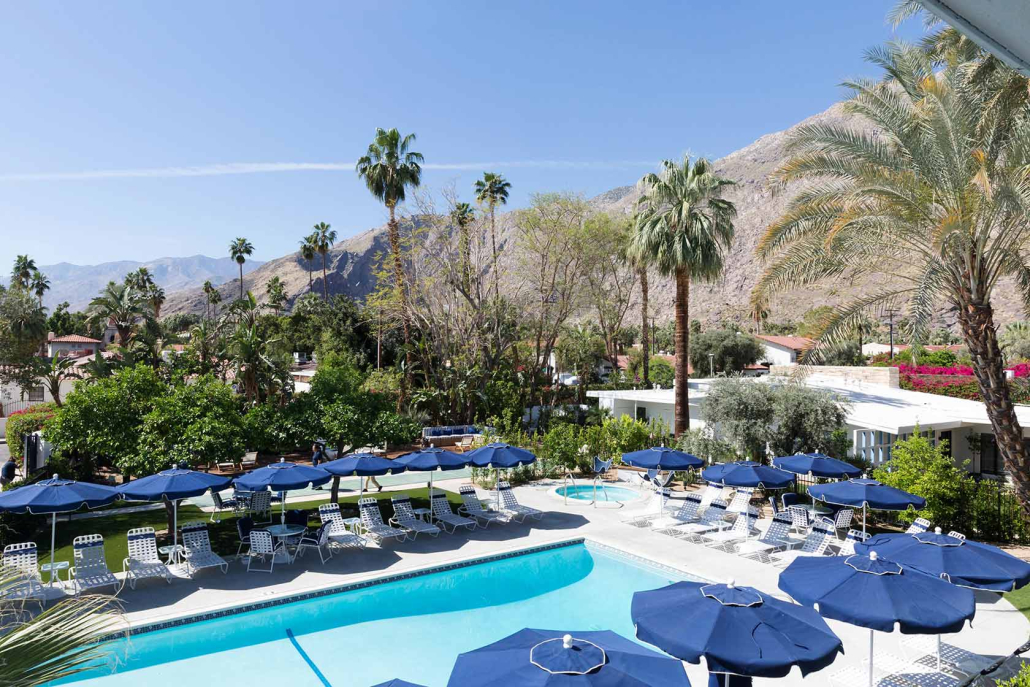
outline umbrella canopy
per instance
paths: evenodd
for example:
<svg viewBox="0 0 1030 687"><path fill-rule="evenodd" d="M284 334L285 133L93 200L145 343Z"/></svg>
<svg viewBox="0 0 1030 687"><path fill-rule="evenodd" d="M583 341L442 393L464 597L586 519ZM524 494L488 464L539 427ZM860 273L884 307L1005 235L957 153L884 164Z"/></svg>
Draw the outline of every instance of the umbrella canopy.
<svg viewBox="0 0 1030 687"><path fill-rule="evenodd" d="M399 679L395 679L375 685L372 687L423 687L425 686ZM384 472L379 474L385 474Z"/></svg>
<svg viewBox="0 0 1030 687"><path fill-rule="evenodd" d="M455 470L464 468L469 465L469 456L464 456L436 447L430 447L406 454L397 458L395 462L411 471Z"/></svg>
<svg viewBox="0 0 1030 687"><path fill-rule="evenodd" d="M287 462L283 458L278 462L249 472L235 479L234 483L239 487L248 490L255 491L267 489L274 491L288 491L306 488L309 485L316 486L324 484L332 479L330 473L322 468Z"/></svg>
<svg viewBox="0 0 1030 687"><path fill-rule="evenodd" d="M448 687L465 687L515 685L522 687L544 687L574 685L605 687L643 687L648 685L668 687L689 687L689 682L681 663L643 647L610 631L591 631L572 634L550 630L524 629L490 645L459 655L448 682Z"/></svg>
<svg viewBox="0 0 1030 687"><path fill-rule="evenodd" d="M536 456L527 450L504 443L490 443L468 453L466 457L470 465L483 468L494 468L507 469L531 464L536 461Z"/></svg>
<svg viewBox="0 0 1030 687"><path fill-rule="evenodd" d="M877 554L910 568L939 577L959 586L988 591L1007 592L1030 584L1030 564L996 547L945 535L938 528L934 531L915 534L891 534L879 535L855 546L856 553L863 554L875 550Z"/></svg>
<svg viewBox="0 0 1030 687"><path fill-rule="evenodd" d="M876 551L870 551L869 555L826 557L799 557L780 574L778 587L803 605L817 605L821 616L884 632L891 632L897 624L903 634L934 634L956 632L976 613L973 592L878 555Z"/></svg>
<svg viewBox="0 0 1030 687"><path fill-rule="evenodd" d="M322 464L320 467L335 476L379 476L387 474L397 474L405 471L406 467L399 464L395 461L368 453L357 453Z"/></svg>
<svg viewBox="0 0 1030 687"><path fill-rule="evenodd" d="M9 512L39 514L58 513L73 511L83 507L94 508L109 504L118 498L119 490L108 486L62 479L57 474L51 478L17 488L0 494L0 511Z"/></svg>
<svg viewBox="0 0 1030 687"><path fill-rule="evenodd" d="M659 446L628 453L622 454L622 462L628 465L640 468L664 471L679 471L697 468L703 466L704 461L694 455L663 446Z"/></svg>
<svg viewBox="0 0 1030 687"><path fill-rule="evenodd" d="M711 466L702 471L703 479L728 486L773 489L783 489L793 484L795 479L793 475L777 468L768 466L752 461L739 461L731 463Z"/></svg>
<svg viewBox="0 0 1030 687"><path fill-rule="evenodd" d="M805 475L810 474L816 477L829 478L846 478L859 477L862 473L861 469L846 462L818 453L810 453L773 458L773 465L778 468L796 474Z"/></svg>
<svg viewBox="0 0 1030 687"><path fill-rule="evenodd" d="M866 507L876 510L905 510L910 506L920 509L925 506L925 499L896 488L885 485L875 479L850 479L845 481L816 485L809 488L809 494L818 500L837 505L860 507Z"/></svg>
<svg viewBox="0 0 1030 687"><path fill-rule="evenodd" d="M634 593L631 612L638 639L654 645L671 655L692 663L699 663L704 656L709 672L762 677L781 677L787 675L793 665L798 665L804 675L827 667L843 650L841 640L831 631L822 617L813 610L764 595L750 587L737 587L732 584L705 584L694 582L679 582L660 589Z"/></svg>
<svg viewBox="0 0 1030 687"><path fill-rule="evenodd" d="M138 501L175 501L202 495L208 491L219 491L228 487L231 482L229 478L177 467L132 481L119 487L118 491L123 499Z"/></svg>

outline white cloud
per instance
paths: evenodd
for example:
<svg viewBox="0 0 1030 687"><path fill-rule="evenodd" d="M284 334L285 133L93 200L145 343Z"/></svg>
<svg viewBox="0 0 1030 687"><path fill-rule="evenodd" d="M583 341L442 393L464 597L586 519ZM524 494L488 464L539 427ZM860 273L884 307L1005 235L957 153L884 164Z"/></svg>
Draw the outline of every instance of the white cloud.
<svg viewBox="0 0 1030 687"><path fill-rule="evenodd" d="M117 169L62 172L18 173L0 174L0 182L65 181L144 178L170 178L309 171L354 171L355 163L351 162L316 163L312 162L273 162L269 163L225 163L205 165L150 168ZM427 170L472 171L511 168L563 169L616 169L654 166L654 162L630 161L521 160L516 161L461 162L455 163L429 163L422 166Z"/></svg>

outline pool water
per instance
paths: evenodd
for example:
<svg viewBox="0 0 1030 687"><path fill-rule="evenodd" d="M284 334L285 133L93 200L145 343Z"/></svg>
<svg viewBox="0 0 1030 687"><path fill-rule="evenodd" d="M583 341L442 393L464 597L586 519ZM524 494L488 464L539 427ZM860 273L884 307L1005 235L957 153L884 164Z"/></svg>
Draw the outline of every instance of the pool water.
<svg viewBox="0 0 1030 687"><path fill-rule="evenodd" d="M640 496L637 491L629 488L605 485L596 485L596 498L598 502L623 502L635 499ZM591 501L595 500L595 487L591 484L584 484L580 485L570 485L559 487L556 491L558 496L579 500Z"/></svg>
<svg viewBox="0 0 1030 687"><path fill-rule="evenodd" d="M612 630L630 639L635 635L629 612L633 592L656 588L687 578L583 543L567 546L386 583L365 588L134 636L117 642L114 660L92 671L77 685L103 687L203 685L228 681L241 686L365 687L397 677L432 687L445 686L457 654L491 643L525 627L573 630Z"/></svg>

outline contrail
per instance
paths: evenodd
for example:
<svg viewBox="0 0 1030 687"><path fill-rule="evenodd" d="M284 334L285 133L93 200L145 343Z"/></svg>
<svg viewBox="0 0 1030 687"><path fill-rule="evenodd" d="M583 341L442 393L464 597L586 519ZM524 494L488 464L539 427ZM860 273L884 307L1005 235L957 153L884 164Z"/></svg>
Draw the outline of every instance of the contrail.
<svg viewBox="0 0 1030 687"><path fill-rule="evenodd" d="M66 181L144 178L170 178L313 171L354 171L355 162L291 162L241 163L237 162L189 166L95 170L60 172L16 173L0 174L0 182ZM517 160L509 161L438 163L423 164L423 169L434 170L470 171L512 168L564 169L615 169L654 166L654 161L581 161L559 160Z"/></svg>

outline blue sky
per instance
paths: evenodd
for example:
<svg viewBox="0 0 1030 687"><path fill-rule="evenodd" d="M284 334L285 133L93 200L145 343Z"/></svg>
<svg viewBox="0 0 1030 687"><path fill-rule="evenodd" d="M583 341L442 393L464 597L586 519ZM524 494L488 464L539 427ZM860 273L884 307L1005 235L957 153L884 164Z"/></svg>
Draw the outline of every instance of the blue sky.
<svg viewBox="0 0 1030 687"><path fill-rule="evenodd" d="M222 257L231 238L245 235L256 245L255 259L271 259L291 251L314 223L327 220L343 238L383 222L385 215L352 170L378 125L414 133L429 166L423 182L436 189L452 183L470 201L472 182L485 170L501 172L513 183L512 206L525 205L531 193L564 189L590 196L633 181L663 158L690 152L716 158L824 109L842 97L842 79L876 73L862 61L862 51L894 36L884 18L894 0L747 2L382 2L200 2L6 3L0 15L0 82L4 91L0 138L0 267L29 252L41 265L62 261L84 263L203 254ZM313 163L343 168L276 171ZM902 35L915 36L919 22L911 22Z"/></svg>

